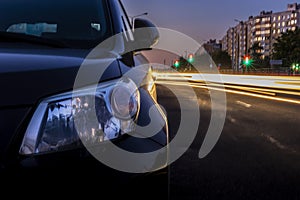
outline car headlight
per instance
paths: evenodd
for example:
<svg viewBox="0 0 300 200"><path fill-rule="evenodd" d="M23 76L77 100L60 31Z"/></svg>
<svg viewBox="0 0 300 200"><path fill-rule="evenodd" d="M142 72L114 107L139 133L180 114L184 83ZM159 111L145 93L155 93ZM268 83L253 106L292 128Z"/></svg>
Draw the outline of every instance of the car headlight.
<svg viewBox="0 0 300 200"><path fill-rule="evenodd" d="M96 145L102 142L115 139L125 134L133 132L135 128L135 124L139 112L140 104L140 97L138 89L133 81L127 78L124 78L118 81L114 81L99 84L95 93L95 87L90 87L79 90L58 95L46 99L39 104L30 122L25 134L20 150L20 154L27 155L40 153L44 153L62 150L79 147L82 143L90 145Z"/></svg>

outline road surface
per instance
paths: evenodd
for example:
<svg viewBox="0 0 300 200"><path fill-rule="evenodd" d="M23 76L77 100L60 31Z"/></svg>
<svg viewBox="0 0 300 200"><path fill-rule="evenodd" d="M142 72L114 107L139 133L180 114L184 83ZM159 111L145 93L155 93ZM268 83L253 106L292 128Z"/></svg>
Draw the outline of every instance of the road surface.
<svg viewBox="0 0 300 200"><path fill-rule="evenodd" d="M173 81L158 81L158 101L166 110L169 120L171 138L175 137L180 121L180 109L176 98L171 90L175 89L188 101L192 100L184 94L187 88L192 86L197 96L201 116L197 135L193 143L188 150L181 158L171 165L171 176L170 199L293 199L300 199L300 105L296 95L289 96L279 93L281 99L271 99L279 95L273 95L246 90L229 88L226 94L227 102L227 112L225 124L220 138L213 150L204 159L199 159L198 154L209 125L211 116L211 103L209 90L201 83L181 83ZM271 98L263 98L259 95L271 96ZM282 99L293 100L284 102Z"/></svg>

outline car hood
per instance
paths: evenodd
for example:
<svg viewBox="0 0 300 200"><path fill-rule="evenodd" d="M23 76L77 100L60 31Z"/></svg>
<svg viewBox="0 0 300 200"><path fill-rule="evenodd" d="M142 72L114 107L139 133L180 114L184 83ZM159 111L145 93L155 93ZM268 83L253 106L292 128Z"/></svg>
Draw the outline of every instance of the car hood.
<svg viewBox="0 0 300 200"><path fill-rule="evenodd" d="M63 92L72 90L77 73L88 52L86 51L66 50L40 51L6 52L4 53L0 48L0 87L1 91L0 108L11 106L29 106L34 104L45 97ZM100 80L103 81L119 77L121 76L119 65L115 58L108 52L103 50L101 53L101 58L93 58L93 65L90 70L96 70L109 60L110 65Z"/></svg>

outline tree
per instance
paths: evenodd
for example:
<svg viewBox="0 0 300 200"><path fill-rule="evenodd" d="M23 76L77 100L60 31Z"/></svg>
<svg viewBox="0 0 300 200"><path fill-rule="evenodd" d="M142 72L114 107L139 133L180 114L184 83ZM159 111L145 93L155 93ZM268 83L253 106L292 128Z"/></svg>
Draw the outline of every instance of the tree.
<svg viewBox="0 0 300 200"><path fill-rule="evenodd" d="M252 58L256 60L260 60L261 59L263 54L261 52L263 49L258 42L255 42L249 50L250 50L250 54Z"/></svg>
<svg viewBox="0 0 300 200"><path fill-rule="evenodd" d="M223 69L224 68L231 68L232 63L231 58L227 52L225 51L217 51L213 53L212 52L212 56L211 54L213 60L217 66L221 65Z"/></svg>
<svg viewBox="0 0 300 200"><path fill-rule="evenodd" d="M273 59L283 60L283 66L287 67L291 67L294 63L299 63L300 61L300 29L297 28L295 31L291 31L291 30L284 33L277 39L275 44L274 45L273 55Z"/></svg>
<svg viewBox="0 0 300 200"><path fill-rule="evenodd" d="M179 66L177 67L173 65L172 68L178 71L179 72L186 72L191 71L191 66L192 66L185 58L181 56L178 61L179 61Z"/></svg>
<svg viewBox="0 0 300 200"><path fill-rule="evenodd" d="M251 67L256 68L262 68L269 67L269 64L270 58L267 56L263 58L263 54L261 52L263 49L258 42L255 42L249 50L248 52L249 52L251 59L253 62Z"/></svg>

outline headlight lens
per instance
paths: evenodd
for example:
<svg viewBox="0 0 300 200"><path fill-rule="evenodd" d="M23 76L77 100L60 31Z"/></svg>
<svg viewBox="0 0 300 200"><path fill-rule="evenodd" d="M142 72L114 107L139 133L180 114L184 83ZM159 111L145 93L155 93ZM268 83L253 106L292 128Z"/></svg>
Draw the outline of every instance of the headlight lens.
<svg viewBox="0 0 300 200"><path fill-rule="evenodd" d="M119 81L114 81L97 86L96 93L94 87L84 89L55 96L45 100L38 106L27 129L20 149L20 153L25 155L50 152L74 148L81 146L81 140L84 144L91 145L96 145L105 141L115 139L123 135L134 131L135 125L139 110L140 104L140 98L138 89L132 80L124 78Z"/></svg>
<svg viewBox="0 0 300 200"><path fill-rule="evenodd" d="M122 84L123 85L120 84L113 89L111 96L111 103L113 114L119 118L124 119L130 119L134 117L137 113L139 105L139 99L137 95L139 94L134 92L132 87L124 87L128 85Z"/></svg>

